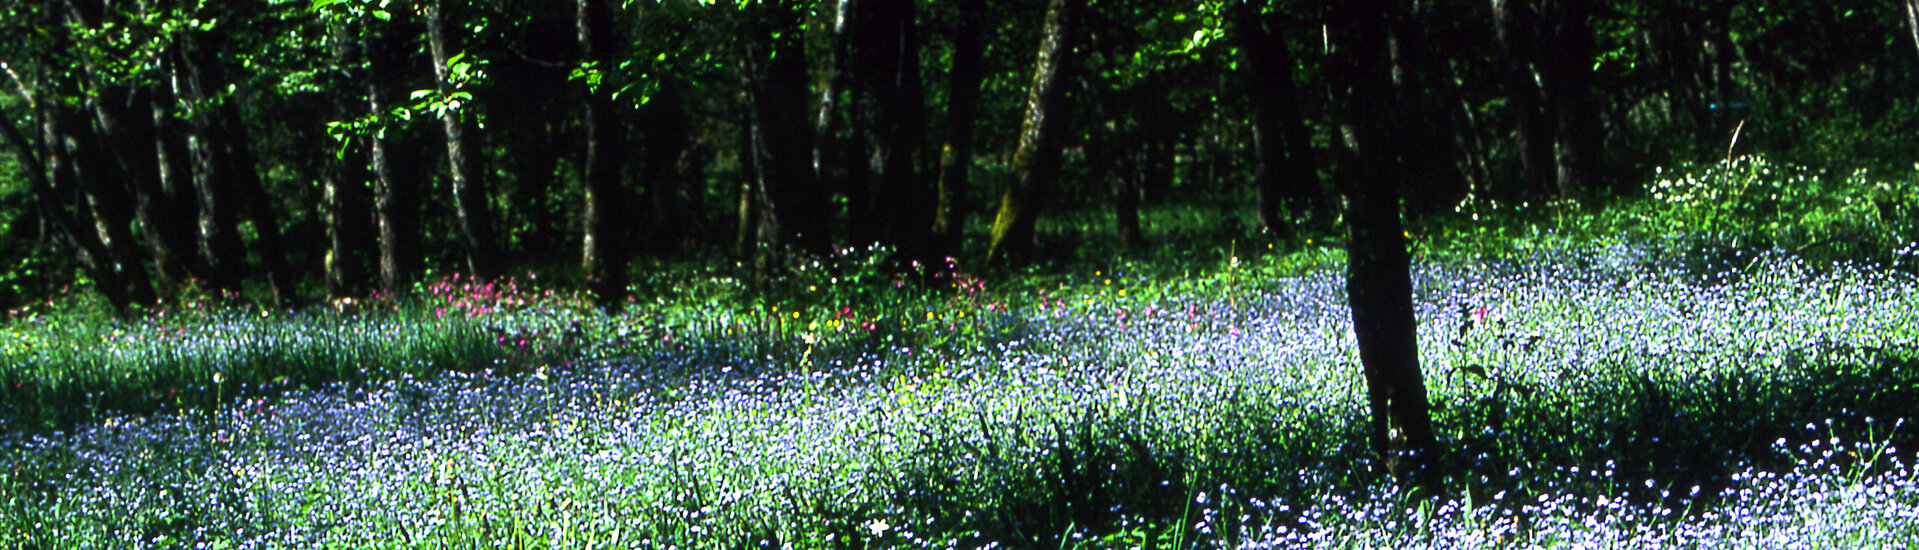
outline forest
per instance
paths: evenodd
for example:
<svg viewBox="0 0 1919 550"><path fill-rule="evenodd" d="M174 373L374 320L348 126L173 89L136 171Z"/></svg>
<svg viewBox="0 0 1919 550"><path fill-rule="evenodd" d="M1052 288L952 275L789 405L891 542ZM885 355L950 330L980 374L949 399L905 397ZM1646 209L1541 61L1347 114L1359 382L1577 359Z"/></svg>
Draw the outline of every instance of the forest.
<svg viewBox="0 0 1919 550"><path fill-rule="evenodd" d="M1919 411L1919 23L1919 0L1762 1L1424 0L572 0L0 0L0 521L0 546L26 548L823 548L1882 547L1919 537L1919 441L1904 424Z"/></svg>
<svg viewBox="0 0 1919 550"><path fill-rule="evenodd" d="M490 277L533 271L589 287L611 304L647 258L726 258L778 273L782 254L887 245L900 265L1023 265L1076 249L1070 242L1035 245L1034 224L1049 212L1096 209L1111 213L1112 236L1062 235L1059 240L1111 240L1104 253L1125 254L1153 243L1138 221L1141 206L1172 202L1258 205L1248 241L1283 242L1335 229L1341 188L1359 166L1349 85L1338 72L1333 9L1321 2L957 2L586 2L574 7L508 0L398 4L367 1L137 2L8 2L0 51L8 82L0 203L6 242L4 301L14 307L82 280L120 309L232 292L287 306L408 291L433 272ZM1884 2L1765 5L1693 0L1677 2L1414 2L1395 16L1393 112L1412 172L1399 182L1412 221L1506 211L1540 217L1642 194L1655 169L1761 151L1775 159L1823 168L1906 170L1914 121L1911 29L1899 6Z"/></svg>

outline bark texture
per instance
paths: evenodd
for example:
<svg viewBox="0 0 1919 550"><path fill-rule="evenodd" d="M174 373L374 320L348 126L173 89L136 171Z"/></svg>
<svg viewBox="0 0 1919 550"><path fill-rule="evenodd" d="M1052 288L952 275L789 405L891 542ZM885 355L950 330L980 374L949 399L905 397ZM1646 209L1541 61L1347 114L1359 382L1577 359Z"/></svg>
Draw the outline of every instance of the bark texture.
<svg viewBox="0 0 1919 550"><path fill-rule="evenodd" d="M1066 95L1077 64L1072 54L1086 0L1051 0L1048 5L1045 26L1016 151L1012 163L1015 179L1000 194L987 257L988 265L1022 264L1032 260L1035 242L1034 230L1042 204L1061 172L1061 152L1071 120L1073 105Z"/></svg>
<svg viewBox="0 0 1919 550"><path fill-rule="evenodd" d="M1372 443L1392 474L1408 479L1416 489L1432 494L1443 493L1440 450L1433 432L1425 386L1419 364L1408 255L1400 217L1399 190L1413 179L1429 176L1415 171L1430 164L1411 162L1418 149L1407 143L1405 112L1394 107L1421 90L1400 87L1395 77L1407 70L1395 54L1394 43L1406 32L1404 7L1391 0L1349 0L1335 3L1328 31L1335 49L1331 74L1340 93L1338 109L1355 157L1346 169L1345 193L1348 257L1347 288L1372 418Z"/></svg>
<svg viewBox="0 0 1919 550"><path fill-rule="evenodd" d="M587 91L583 105L586 138L584 226L582 257L582 272L585 284L601 307L616 312L623 308L630 260L630 190L625 186L622 170L628 145L611 97L612 90L608 83L602 83L600 89ZM577 36L583 64L598 70L608 69L597 65L613 60L618 39L615 35L605 0L579 0L577 4Z"/></svg>

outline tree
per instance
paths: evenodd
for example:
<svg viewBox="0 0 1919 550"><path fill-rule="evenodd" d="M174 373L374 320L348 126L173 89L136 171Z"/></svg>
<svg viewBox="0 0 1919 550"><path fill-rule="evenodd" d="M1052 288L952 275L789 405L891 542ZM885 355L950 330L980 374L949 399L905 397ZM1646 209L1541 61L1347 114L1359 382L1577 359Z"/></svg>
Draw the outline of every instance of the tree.
<svg viewBox="0 0 1919 550"><path fill-rule="evenodd" d="M814 253L824 253L830 241L830 219L824 194L810 167L813 129L806 123L807 98L805 54L797 7L756 1L741 7L740 83L747 114L742 154L753 157L744 166L751 170L749 174L756 231L757 262L770 265L784 247L790 246Z"/></svg>
<svg viewBox="0 0 1919 550"><path fill-rule="evenodd" d="M228 77L225 59L233 57L228 50L230 36L220 28L244 17L235 10L221 13L212 30L182 30L168 60L175 84L175 94L187 113L192 136L188 144L195 187L198 191L203 268L215 290L238 294L245 274L246 247L238 229L243 216L251 219L256 233L255 252L265 265L272 302L291 305L296 301L293 275L282 239L278 215L264 191L251 138L240 116L239 96L233 93L237 83Z"/></svg>
<svg viewBox="0 0 1919 550"><path fill-rule="evenodd" d="M987 264L1030 262L1035 236L1034 231L1042 203L1061 172L1061 153L1074 106L1066 97L1077 62L1073 55L1085 0L1050 0L1047 9L1044 34L1040 45L1017 148L1012 161L1014 180L1001 191L987 255Z"/></svg>
<svg viewBox="0 0 1919 550"><path fill-rule="evenodd" d="M1390 0L1343 0L1334 3L1328 33L1335 50L1331 75L1338 93L1339 111L1354 157L1344 169L1348 258L1347 289L1368 393L1374 448L1394 475L1409 476L1415 487L1433 493L1444 492L1439 449L1431 424L1425 386L1419 364L1408 255L1400 217L1399 188L1429 175L1414 171L1425 165L1407 158L1417 150L1405 142L1409 115L1396 107L1420 91L1398 86L1395 76L1407 70L1391 45L1411 29L1405 24L1404 7Z"/></svg>
<svg viewBox="0 0 1919 550"><path fill-rule="evenodd" d="M369 153L362 138L343 132L350 122L361 118L366 109L363 99L354 90L366 79L361 39L354 24L336 18L327 25L330 63L325 96L333 129L343 130L342 135L330 136L340 143L328 149L323 160L320 179L322 187L321 211L327 243L324 264L326 297L330 300L366 295L372 288L372 267L378 245L374 237L373 198L367 183L372 177L368 167Z"/></svg>
<svg viewBox="0 0 1919 550"><path fill-rule="evenodd" d="M479 166L483 154L470 142L477 129L470 114L472 94L461 90L462 82L473 78L473 62L464 53L452 54L447 36L444 0L432 0L423 6L439 104L434 107L439 113L444 131L449 173L449 185L455 216L455 224L468 271L483 280L500 275L500 253L494 233L494 221L487 205L486 171Z"/></svg>
<svg viewBox="0 0 1919 550"><path fill-rule="evenodd" d="M61 197L71 193L61 193L49 175L58 173L55 167L43 160L30 140L10 122L0 120L0 136L26 168L26 176L36 209L40 217L52 226L54 238L75 256L83 270L99 284L98 288L117 312L126 310L131 303L131 298L115 282L117 275L109 264L109 252L97 239L97 234L85 230L82 222L66 206ZM48 156L54 156L54 148L48 147ZM30 106L36 103L28 96Z"/></svg>
<svg viewBox="0 0 1919 550"><path fill-rule="evenodd" d="M1919 48L1919 0L1905 0L1904 5L1908 23L1913 35L1915 46Z"/></svg>
<svg viewBox="0 0 1919 550"><path fill-rule="evenodd" d="M982 85L985 75L983 28L986 8L984 0L960 0L958 7L958 23L953 32L953 61L948 73L947 92L947 110L936 185L937 203L932 231L939 244L940 255L958 257L961 249L961 231L967 215L965 200L969 189L975 127L978 119Z"/></svg>
<svg viewBox="0 0 1919 550"><path fill-rule="evenodd" d="M1294 61L1287 41L1273 29L1271 19L1250 1L1233 2L1230 14L1240 50L1246 62L1241 71L1252 106L1252 127L1256 159L1254 179L1260 202L1259 213L1267 229L1278 239L1290 239L1294 233L1287 216L1300 217L1316 210L1322 200L1316 164L1313 160L1310 141L1293 76Z"/></svg>
<svg viewBox="0 0 1919 550"><path fill-rule="evenodd" d="M619 38L614 33L606 0L577 0L577 40L580 50L580 64L588 84L582 107L586 144L582 269L584 283L600 306L614 313L622 309L627 283L631 247L627 241L631 232L628 213L631 207L630 192L624 184L622 161L628 151L626 136L612 100L615 84L603 80L617 59Z"/></svg>
<svg viewBox="0 0 1919 550"><path fill-rule="evenodd" d="M406 291L424 263L422 256L421 211L423 199L419 177L421 162L416 148L400 141L406 130L394 113L395 80L408 60L407 50L399 34L388 32L376 21L386 17L367 17L359 29L363 53L367 58L363 81L369 127L364 130L367 137L368 168L372 177L374 212L379 244L378 263L381 289L389 298Z"/></svg>
<svg viewBox="0 0 1919 550"><path fill-rule="evenodd" d="M854 103L866 161L853 169L867 172L861 179L873 188L867 198L873 202L864 209L871 218L854 222L880 227L880 240L896 248L901 263L935 266L945 265L934 250L931 233L937 207L936 198L919 171L924 162L928 127L919 59L920 47L912 0L860 0L854 3L851 48L854 72Z"/></svg>

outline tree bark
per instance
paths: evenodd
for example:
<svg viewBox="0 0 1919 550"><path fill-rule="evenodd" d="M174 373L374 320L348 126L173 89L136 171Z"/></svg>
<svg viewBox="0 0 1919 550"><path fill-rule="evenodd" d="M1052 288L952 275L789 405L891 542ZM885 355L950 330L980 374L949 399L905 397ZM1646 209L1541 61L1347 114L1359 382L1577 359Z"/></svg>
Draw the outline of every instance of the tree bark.
<svg viewBox="0 0 1919 550"><path fill-rule="evenodd" d="M55 163L64 161L65 154L54 149L54 145L48 143L46 159L36 153L34 145L9 121L0 121L0 135L24 167L34 204L42 219L47 220L52 227L55 239L65 248L73 253L81 268L93 279L103 295L116 312L126 311L133 301L117 283L117 275L108 263L109 253L94 233L88 231L61 197L73 194L64 190L53 180L62 168Z"/></svg>
<svg viewBox="0 0 1919 550"><path fill-rule="evenodd" d="M1349 258L1347 288L1373 422L1372 443L1392 474L1409 478L1416 489L1434 495L1444 493L1439 446L1433 433L1423 377L1419 365L1408 256L1400 219L1399 188L1428 175L1413 171L1429 164L1409 162L1417 150L1405 143L1407 119L1395 106L1420 90L1398 88L1396 77L1409 69L1398 61L1392 47L1404 30L1404 7L1386 0L1347 0L1335 2L1328 32L1336 50L1330 73L1341 93L1339 109L1357 159L1346 168L1345 192Z"/></svg>
<svg viewBox="0 0 1919 550"><path fill-rule="evenodd" d="M220 60L221 37L218 33L194 32L183 38L174 53L176 95L190 107L192 132L189 141L195 184L200 202L201 257L212 288L231 295L240 292L245 272L245 246L238 229L242 214L252 217L258 238L256 251L266 265L271 299L276 305L293 303L292 272L287 262L277 217L263 190L247 133L239 117L236 97L219 93L229 85Z"/></svg>
<svg viewBox="0 0 1919 550"><path fill-rule="evenodd" d="M599 88L587 90L583 103L586 145L582 274L585 284L601 307L616 313L624 307L630 255L630 191L624 184L622 162L628 151L627 141L612 100L612 83L602 81ZM577 37L583 65L591 70L611 72L605 64L614 62L619 39L614 33L606 0L577 0Z"/></svg>
<svg viewBox="0 0 1919 550"><path fill-rule="evenodd" d="M754 157L751 163L757 221L757 264L771 265L784 247L791 246L813 253L824 253L831 239L826 199L811 169L812 128L806 123L807 105L806 67L798 13L788 6L754 2L743 15L745 27L741 45L741 84L748 106L749 153Z"/></svg>
<svg viewBox="0 0 1919 550"><path fill-rule="evenodd" d="M919 58L919 41L912 0L861 0L855 4L858 14L854 16L852 48L857 111L864 140L865 164L869 184L875 185L870 223L881 228L880 241L895 247L899 265L944 266L934 249L931 232L937 206L933 193L919 171L924 162L927 124Z"/></svg>
<svg viewBox="0 0 1919 550"><path fill-rule="evenodd" d="M164 296L171 296L181 291L191 278L187 251L191 250L190 227L182 222L188 218L168 208L163 182L158 129L153 114L153 93L150 87L111 86L101 88L101 93L88 97L88 105L125 182L126 194L132 201L130 207Z"/></svg>
<svg viewBox="0 0 1919 550"><path fill-rule="evenodd" d="M1016 265L1032 261L1035 236L1034 230L1042 204L1061 171L1061 152L1070 122L1073 105L1066 95L1077 64L1072 53L1079 31L1081 13L1085 7L1085 0L1050 0L1045 20L1045 28L1037 57L1035 75L1029 90L1018 146L1012 162L1014 181L1001 192L986 260L989 265Z"/></svg>
<svg viewBox="0 0 1919 550"><path fill-rule="evenodd" d="M948 108L944 140L940 150L936 212L932 230L939 245L939 254L954 259L961 254L962 232L968 212L965 202L970 182L969 172L973 163L973 138L978 117L982 83L985 75L983 30L986 6L984 0L961 0L958 7L959 20L952 38L954 46L953 63L948 75Z"/></svg>
<svg viewBox="0 0 1919 550"><path fill-rule="evenodd" d="M824 190L837 189L859 199L853 202L852 220L869 220L867 190L862 187L856 189L849 187L853 176L849 169L852 165L849 141L840 135L847 125L847 101L854 69L851 53L851 39L857 13L854 0L830 0L833 8L831 25L825 29L827 45L821 65L824 74L819 79L820 87L815 118L812 163L815 179ZM855 229L855 241L869 241L877 234ZM863 223L853 223L858 228Z"/></svg>
<svg viewBox="0 0 1919 550"><path fill-rule="evenodd" d="M450 191L455 215L455 225L468 272L484 281L500 275L501 254L494 233L495 225L487 204L488 188L484 171L479 162L483 154L470 143L478 131L467 112L475 106L471 103L461 102L456 106L450 103L439 113L445 134ZM442 99L451 102L453 94L460 91L449 66L452 57L448 43L443 0L433 0L424 6L429 48L434 66L436 88Z"/></svg>
<svg viewBox="0 0 1919 550"><path fill-rule="evenodd" d="M1915 47L1919 47L1919 0L1905 0L1904 5L1910 30L1912 30Z"/></svg>
<svg viewBox="0 0 1919 550"><path fill-rule="evenodd" d="M663 255L685 251L697 210L694 206L695 197L700 191L697 180L687 174L680 160L690 154L692 122L688 114L677 83L668 81L661 83L656 92L639 111L644 132L643 170L650 225L647 232L646 244L654 253Z"/></svg>
<svg viewBox="0 0 1919 550"><path fill-rule="evenodd" d="M418 178L418 157L407 147L397 143L396 136L403 133L402 125L393 121L388 113L394 87L390 80L406 57L398 40L384 36L377 28L362 29L363 48L368 60L368 69L364 82L367 106L376 127L368 129L366 138L368 165L372 177L374 216L379 242L378 267L381 291L389 299L407 292L423 264L420 219L422 195Z"/></svg>
<svg viewBox="0 0 1919 550"><path fill-rule="evenodd" d="M1268 19L1251 2L1236 2L1232 8L1233 25L1247 64L1242 72L1253 109L1252 133L1257 157L1254 173L1255 185L1259 192L1260 216L1268 231L1278 240L1291 240L1295 233L1288 215L1297 218L1317 210L1321 201L1319 178L1312 158L1310 139L1298 101L1298 91L1292 75L1294 62L1286 40L1269 27Z"/></svg>
<svg viewBox="0 0 1919 550"><path fill-rule="evenodd" d="M171 83L163 81L154 87L150 114L155 130L154 147L160 187L156 200L160 213L158 226L178 263L183 264L189 279L184 285L197 285L207 277L197 252L198 242L198 199L193 181L188 124L174 113L182 103ZM162 58L162 74L175 74L173 56L169 55Z"/></svg>
<svg viewBox="0 0 1919 550"><path fill-rule="evenodd" d="M1597 102L1592 94L1593 62L1596 46L1589 20L1593 11L1591 0L1562 0L1554 3L1553 24L1554 46L1550 48L1546 82L1548 107L1553 114L1556 179L1560 196L1588 201L1601 200L1612 191L1600 182L1597 168L1602 150L1603 131Z"/></svg>
<svg viewBox="0 0 1919 550"><path fill-rule="evenodd" d="M1543 200L1559 194L1552 142L1547 136L1551 133L1552 121L1545 107L1545 100L1533 57L1539 53L1538 46L1542 41L1540 23L1533 7L1529 5L1514 6L1514 0L1492 0L1495 33L1501 48L1500 72L1504 78L1507 95L1511 100L1514 121L1514 138L1521 166L1519 189L1499 194L1496 198L1511 201Z"/></svg>
<svg viewBox="0 0 1919 550"><path fill-rule="evenodd" d="M126 185L127 177L109 147L84 113L74 108L57 108L53 117L60 120L61 135L59 139L68 150L73 170L98 239L105 245L111 268L118 274L114 281L135 305L149 305L155 302L156 296L145 268L136 259L132 226L136 217L135 208L131 200L132 190Z"/></svg>
<svg viewBox="0 0 1919 550"><path fill-rule="evenodd" d="M327 241L324 265L326 298L330 301L367 295L372 289L372 266L379 244L374 237L373 198L367 184L373 177L369 167L370 153L364 141L353 136L341 136L339 147L326 149L321 169L322 199L321 210ZM360 39L349 28L333 28L330 42L333 64L351 76L333 79L327 89L333 120L344 122L358 118L364 107L354 90L355 79L372 78L349 68L363 60Z"/></svg>

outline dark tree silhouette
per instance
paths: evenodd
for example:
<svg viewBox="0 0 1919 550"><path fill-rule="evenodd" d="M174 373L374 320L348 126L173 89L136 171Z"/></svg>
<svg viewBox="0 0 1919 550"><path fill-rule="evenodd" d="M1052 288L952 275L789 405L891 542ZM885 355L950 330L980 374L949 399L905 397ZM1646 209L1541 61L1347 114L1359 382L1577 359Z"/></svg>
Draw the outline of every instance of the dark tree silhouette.
<svg viewBox="0 0 1919 550"><path fill-rule="evenodd" d="M583 103L586 145L582 269L584 283L600 306L614 312L622 310L628 276L631 199L623 180L622 162L629 149L612 100L613 86L603 80L598 89L588 90ZM619 38L615 35L605 0L579 0L577 4L577 35L582 65L596 71L608 71L606 64L614 62Z"/></svg>
<svg viewBox="0 0 1919 550"><path fill-rule="evenodd" d="M1400 217L1399 188L1426 175L1415 171L1430 164L1414 162L1407 156L1418 150L1405 142L1408 113L1396 107L1416 90L1400 89L1394 77L1409 68L1399 64L1391 45L1406 31L1403 7L1390 0L1341 0L1333 3L1333 16L1328 31L1335 48L1331 76L1341 97L1335 98L1355 156L1346 170L1342 190L1345 194L1348 256L1347 289L1369 398L1373 445L1393 474L1409 477L1414 486L1430 492L1443 492L1439 447L1433 432L1424 381L1419 364L1408 255Z"/></svg>

